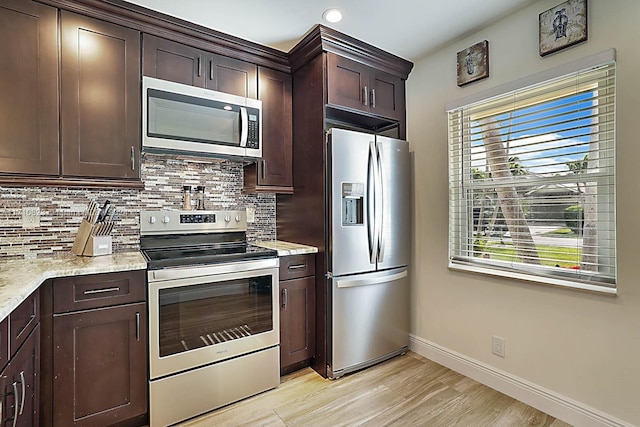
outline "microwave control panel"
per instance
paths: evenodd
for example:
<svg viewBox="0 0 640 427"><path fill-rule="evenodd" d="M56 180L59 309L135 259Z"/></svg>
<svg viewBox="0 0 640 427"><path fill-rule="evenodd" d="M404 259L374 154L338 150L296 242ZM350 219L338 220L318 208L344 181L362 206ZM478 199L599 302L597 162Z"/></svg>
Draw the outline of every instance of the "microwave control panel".
<svg viewBox="0 0 640 427"><path fill-rule="evenodd" d="M248 133L246 145L247 148L259 148L260 133L259 124L259 110L254 108L247 108L248 114Z"/></svg>

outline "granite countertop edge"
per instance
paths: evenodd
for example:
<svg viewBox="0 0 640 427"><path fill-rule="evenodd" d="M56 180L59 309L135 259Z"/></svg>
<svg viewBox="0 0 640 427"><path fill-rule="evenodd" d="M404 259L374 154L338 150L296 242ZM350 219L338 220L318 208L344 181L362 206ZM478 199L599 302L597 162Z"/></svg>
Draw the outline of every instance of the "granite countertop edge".
<svg viewBox="0 0 640 427"><path fill-rule="evenodd" d="M278 240L272 240L270 241L258 241L253 243L254 245L265 248L270 249L274 249L278 252L278 256L284 256L304 254L317 253L319 248L313 246Z"/></svg>
<svg viewBox="0 0 640 427"><path fill-rule="evenodd" d="M94 257L87 257L77 256L70 253L60 256L45 258L0 261L0 321L4 319L47 279L72 276L147 269L147 263L140 251L132 251Z"/></svg>

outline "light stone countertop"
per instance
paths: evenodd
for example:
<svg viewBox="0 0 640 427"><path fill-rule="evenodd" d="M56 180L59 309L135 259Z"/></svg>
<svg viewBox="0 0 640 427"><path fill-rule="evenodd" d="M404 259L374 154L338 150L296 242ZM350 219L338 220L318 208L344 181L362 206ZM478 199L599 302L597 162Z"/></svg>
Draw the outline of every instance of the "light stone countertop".
<svg viewBox="0 0 640 427"><path fill-rule="evenodd" d="M50 278L92 274L147 269L147 262L139 251L134 252L124 252L94 257L84 257L71 254L47 258L0 261L0 321L7 317L21 303L46 280Z"/></svg>
<svg viewBox="0 0 640 427"><path fill-rule="evenodd" d="M260 241L252 243L257 246L262 247L269 249L273 249L277 250L279 256L283 256L303 254L316 253L318 252L318 247L311 246L295 243L276 240L271 241Z"/></svg>

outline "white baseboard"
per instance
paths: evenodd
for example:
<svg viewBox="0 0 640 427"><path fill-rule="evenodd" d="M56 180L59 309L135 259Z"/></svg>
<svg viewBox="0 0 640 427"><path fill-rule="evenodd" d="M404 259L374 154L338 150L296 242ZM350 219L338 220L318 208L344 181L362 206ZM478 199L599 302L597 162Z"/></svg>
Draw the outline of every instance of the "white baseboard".
<svg viewBox="0 0 640 427"><path fill-rule="evenodd" d="M416 353L518 400L574 426L585 427L634 427L633 425L583 404L486 364L411 334L409 348Z"/></svg>

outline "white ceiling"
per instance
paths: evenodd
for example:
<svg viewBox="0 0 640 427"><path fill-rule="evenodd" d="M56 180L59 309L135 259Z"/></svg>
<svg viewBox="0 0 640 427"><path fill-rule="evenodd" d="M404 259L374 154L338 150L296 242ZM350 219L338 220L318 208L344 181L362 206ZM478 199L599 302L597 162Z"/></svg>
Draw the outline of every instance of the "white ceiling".
<svg viewBox="0 0 640 427"><path fill-rule="evenodd" d="M530 0L223 0L127 0L134 3L254 42L287 52L318 22L406 59L414 60L482 27L529 4ZM322 12L331 7L339 7L343 13L343 20L335 25L322 22Z"/></svg>

